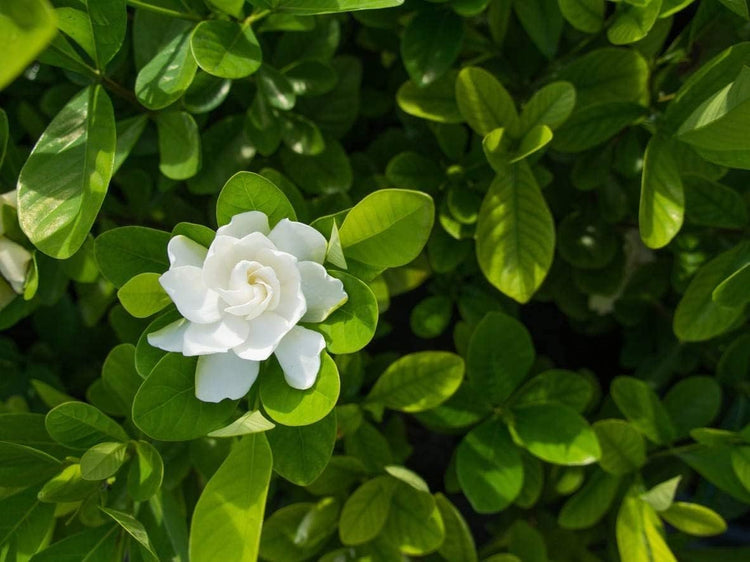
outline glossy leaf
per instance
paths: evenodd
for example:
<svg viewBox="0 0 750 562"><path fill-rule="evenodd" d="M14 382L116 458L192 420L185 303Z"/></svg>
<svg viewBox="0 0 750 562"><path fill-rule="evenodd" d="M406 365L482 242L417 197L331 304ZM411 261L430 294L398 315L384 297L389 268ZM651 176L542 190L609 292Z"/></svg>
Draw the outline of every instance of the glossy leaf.
<svg viewBox="0 0 750 562"><path fill-rule="evenodd" d="M448 399L458 388L463 378L464 370L464 362L460 357L452 353L435 351L414 353L403 357L392 364L388 368L379 378L367 397L367 401L382 404L388 408L409 412L417 412L433 408Z"/></svg>
<svg viewBox="0 0 750 562"><path fill-rule="evenodd" d="M257 39L250 25L246 23L218 20L207 20L197 25L190 36L190 47L196 62L203 70L212 75L223 78L234 79L242 78L255 72L260 66L262 59L262 53Z"/></svg>
<svg viewBox="0 0 750 562"><path fill-rule="evenodd" d="M257 559L266 500L273 462L271 450L264 435L256 434L243 437L208 482L196 505L190 529L190 560L197 562L210 562L218 557L228 562L238 562Z"/></svg>
<svg viewBox="0 0 750 562"><path fill-rule="evenodd" d="M187 357L176 354L168 354L159 361L139 389L134 399L132 412L134 423L145 433L155 439L166 441L183 441L197 438L223 426L234 410L237 401L227 400L214 404L198 400L195 395L195 358Z"/></svg>
<svg viewBox="0 0 750 562"><path fill-rule="evenodd" d="M476 250L480 267L490 282L501 291L521 303L529 301L546 276L553 260L555 239L553 219L528 164L522 162L510 167L505 174L497 176L483 202L480 210L476 236L477 243Z"/></svg>
<svg viewBox="0 0 750 562"><path fill-rule="evenodd" d="M650 248L660 248L669 243L679 231L684 220L685 202L683 183L668 140L662 137L656 136L649 142L644 158L639 215L639 224L642 241Z"/></svg>
<svg viewBox="0 0 750 562"><path fill-rule="evenodd" d="M104 199L113 172L115 145L115 123L112 105L105 91L99 86L92 86L85 89L77 95L58 113L37 143L21 172L18 184L19 223L29 238L40 250L53 257L63 259L72 256L83 244L94 222Z"/></svg>

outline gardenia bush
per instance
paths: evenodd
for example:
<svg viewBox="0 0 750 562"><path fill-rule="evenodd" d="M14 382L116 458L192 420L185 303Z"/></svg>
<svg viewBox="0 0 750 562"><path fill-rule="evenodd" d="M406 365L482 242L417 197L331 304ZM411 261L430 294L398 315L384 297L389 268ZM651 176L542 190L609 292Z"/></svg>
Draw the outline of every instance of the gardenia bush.
<svg viewBox="0 0 750 562"><path fill-rule="evenodd" d="M750 327L750 241L748 234L750 136L750 7L738 0L0 0L0 342L0 561L6 562L304 562L596 562L716 562L750 560Z"/></svg>

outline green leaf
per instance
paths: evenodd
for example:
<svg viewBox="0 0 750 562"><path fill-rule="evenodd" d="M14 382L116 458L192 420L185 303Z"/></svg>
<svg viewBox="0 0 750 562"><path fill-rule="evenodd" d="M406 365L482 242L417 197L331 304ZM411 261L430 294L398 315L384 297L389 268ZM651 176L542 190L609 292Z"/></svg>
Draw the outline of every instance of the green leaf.
<svg viewBox="0 0 750 562"><path fill-rule="evenodd" d="M330 536L335 533L339 510L339 502L333 498L326 498L316 504L308 503L296 503L282 507L273 513L264 523L261 537L260 550L261 558L270 562L289 562L309 559L318 552Z"/></svg>
<svg viewBox="0 0 750 562"><path fill-rule="evenodd" d="M476 251L480 267L489 281L502 292L521 303L527 303L545 278L553 260L555 239L553 219L528 163L522 162L510 167L505 174L496 176L480 208L476 237Z"/></svg>
<svg viewBox="0 0 750 562"><path fill-rule="evenodd" d="M216 404L199 401L195 395L195 372L196 358L169 353L158 362L139 389L134 399L132 411L133 420L137 427L154 439L165 441L184 441L195 439L223 426L235 409L238 400L225 400Z"/></svg>
<svg viewBox="0 0 750 562"><path fill-rule="evenodd" d="M158 133L160 158L159 169L166 177L176 180L184 180L195 176L201 166L201 155L200 136L196 122L190 114L184 111L167 111L157 114L156 121Z"/></svg>
<svg viewBox="0 0 750 562"><path fill-rule="evenodd" d="M19 223L33 244L44 253L59 259L69 258L78 250L86 239L104 199L113 170L115 146L115 123L112 105L102 86L93 86L85 89L73 98L55 117L40 138L21 171L18 183L18 195Z"/></svg>
<svg viewBox="0 0 750 562"><path fill-rule="evenodd" d="M559 404L550 403L513 407L512 412L512 420L509 427L514 440L540 459L552 463L570 466L591 464L601 458L601 450L596 435L584 418L569 407Z"/></svg>
<svg viewBox="0 0 750 562"><path fill-rule="evenodd" d="M228 438L241 436L254 433L264 432L274 428L275 424L265 418L261 412L256 410L247 412L230 424L225 427L209 432L208 436L213 437Z"/></svg>
<svg viewBox="0 0 750 562"><path fill-rule="evenodd" d="M616 537L618 549L622 562L678 562L663 539L663 529L660 521L653 509L647 503L640 499L638 487L634 484L624 498L617 515L616 528Z"/></svg>
<svg viewBox="0 0 750 562"><path fill-rule="evenodd" d="M160 274L149 272L139 274L127 281L117 292L118 298L127 312L137 318L146 318L162 310L172 302L170 298L159 283Z"/></svg>
<svg viewBox="0 0 750 562"><path fill-rule="evenodd" d="M170 234L163 231L137 226L127 226L106 231L96 238L94 250L97 263L104 277L118 287L122 286L133 277L139 274L148 272L163 273L169 268L169 262L167 254L167 245L170 239Z"/></svg>
<svg viewBox="0 0 750 562"><path fill-rule="evenodd" d="M528 373L535 359L534 347L530 336L524 325L504 313L492 312L485 316L477 326L469 343L467 358L467 374L473 388L480 389L483 396L490 403L498 405L506 401Z"/></svg>
<svg viewBox="0 0 750 562"><path fill-rule="evenodd" d="M385 8L399 6L403 4L404 0L316 0L312 2L308 0L279 0L274 3L275 9L281 12L288 12L305 15L323 14Z"/></svg>
<svg viewBox="0 0 750 562"><path fill-rule="evenodd" d="M228 224L234 215L249 211L260 211L267 214L271 228L283 218L296 219L296 215L289 201L282 191L268 179L256 173L243 171L235 174L227 181L219 195L216 210L217 221L220 226Z"/></svg>
<svg viewBox="0 0 750 562"><path fill-rule="evenodd" d="M750 278L750 264L746 264L730 275L716 287L712 293L712 300L720 306L727 307L740 307L750 301L750 293L747 289Z"/></svg>
<svg viewBox="0 0 750 562"><path fill-rule="evenodd" d="M492 74L478 67L468 67L461 70L456 80L455 87L455 95L460 113L470 126L479 134L483 136L498 128L505 128L510 135L515 137L519 128L518 117L513 100L505 88Z"/></svg>
<svg viewBox="0 0 750 562"><path fill-rule="evenodd" d="M672 504L679 485L683 476L677 476L654 486L649 490L641 494L640 498L649 504L655 511L662 512L668 509Z"/></svg>
<svg viewBox="0 0 750 562"><path fill-rule="evenodd" d="M157 561L158 559L153 549L147 532L143 525L134 517L128 513L104 507L98 508L112 519L134 539L138 543L141 554L147 560L152 560Z"/></svg>
<svg viewBox="0 0 750 562"><path fill-rule="evenodd" d="M401 58L413 82L420 87L430 84L446 73L451 67L459 55L462 45L464 32L462 19L452 11L446 10L433 11L427 10L418 13L406 26L401 42Z"/></svg>
<svg viewBox="0 0 750 562"><path fill-rule="evenodd" d="M269 361L264 364L264 371L260 381L260 396L264 409L273 420L287 426L302 426L311 424L319 421L328 415L333 409L339 396L340 386L339 374L335 363L327 353L323 352L321 356L321 363L320 370L313 386L306 390L300 390L293 388L287 384L282 370L277 361ZM274 440L269 437L273 448Z"/></svg>
<svg viewBox="0 0 750 562"><path fill-rule="evenodd" d="M145 113L137 116L118 121L116 125L116 146L114 160L113 174L117 172L130 154L144 131L148 122L148 119Z"/></svg>
<svg viewBox="0 0 750 562"><path fill-rule="evenodd" d="M190 529L190 561L195 562L209 562L219 559L226 562L240 562L257 559L266 500L273 462L271 450L264 434L252 434L242 438L206 485L196 505Z"/></svg>
<svg viewBox="0 0 750 562"><path fill-rule="evenodd" d="M312 424L300 427L290 427L278 425L266 434L274 455L274 470L284 478L297 485L304 486L312 483L320 476L331 458L335 444L337 427L335 411L331 411L326 417Z"/></svg>
<svg viewBox="0 0 750 562"><path fill-rule="evenodd" d="M49 478L60 470L60 461L45 452L20 444L0 442L0 479L5 487L27 487Z"/></svg>
<svg viewBox="0 0 750 562"><path fill-rule="evenodd" d="M623 420L614 419L596 421L592 426L597 436L602 452L599 462L602 469L613 475L625 475L638 469L646 463L646 446L642 436L631 424Z"/></svg>
<svg viewBox="0 0 750 562"><path fill-rule="evenodd" d="M411 81L405 82L399 89L396 96L397 103L404 112L413 116L440 123L460 123L464 121L456 101L455 88L457 73L449 70L445 75L426 86L421 88Z"/></svg>
<svg viewBox="0 0 750 562"><path fill-rule="evenodd" d="M750 489L747 485L750 481L750 455L747 447L733 447L723 444L715 446L705 447L680 453L679 458L694 470L702 477L721 490L744 503L750 502ZM728 466L732 466L733 470L728 470Z"/></svg>
<svg viewBox="0 0 750 562"><path fill-rule="evenodd" d="M58 474L46 482L37 495L38 499L42 502L51 503L59 503L76 502L81 501L93 494L100 488L101 483L97 481L85 480L82 477L80 464L76 463L67 466Z"/></svg>
<svg viewBox="0 0 750 562"><path fill-rule="evenodd" d="M708 536L712 536L724 533L727 529L727 525L723 518L716 512L706 507L697 504L684 502L674 502L667 510L660 513L661 517L668 523L679 530L690 535L703 537Z"/></svg>
<svg viewBox="0 0 750 562"><path fill-rule="evenodd" d="M145 441L136 441L134 445L135 458L131 462L127 478L127 490L131 498L136 501L147 501L157 493L162 483L164 472L164 465L160 454L151 444Z"/></svg>
<svg viewBox="0 0 750 562"><path fill-rule="evenodd" d="M56 8L59 29L74 40L93 60L99 70L104 71L107 65L120 49L126 34L127 20L126 4L125 0L113 0L106 2L97 2L93 0L84 0Z"/></svg>
<svg viewBox="0 0 750 562"><path fill-rule="evenodd" d="M612 44L620 45L633 43L645 37L655 24L660 12L662 0L651 0L641 5L636 5L624 2L619 4L611 25L607 30L607 37Z"/></svg>
<svg viewBox="0 0 750 562"><path fill-rule="evenodd" d="M0 70L0 90L12 82L33 60L56 34L56 14L49 2L45 0L9 0L3 2L0 8L0 50L3 54L3 64Z"/></svg>
<svg viewBox="0 0 750 562"><path fill-rule="evenodd" d="M138 373L144 379L148 377L151 372L160 360L167 355L167 352L158 348L151 346L148 340L148 335L161 329L174 322L184 320L177 310L172 310L159 316L148 325L139 336L135 353L135 366Z"/></svg>
<svg viewBox="0 0 750 562"><path fill-rule="evenodd" d="M544 403L558 403L568 406L581 414L593 398L592 384L587 377L576 372L558 369L553 369L536 375L518 391L513 400L514 405L522 405Z"/></svg>
<svg viewBox="0 0 750 562"><path fill-rule="evenodd" d="M669 391L664 398L664 405L674 425L677 437L686 437L692 429L709 426L717 416L721 408L722 398L721 386L716 382L715 378L706 376L691 376L678 381Z"/></svg>
<svg viewBox="0 0 750 562"><path fill-rule="evenodd" d="M611 386L610 392L615 403L631 424L653 442L659 444L667 444L675 439L675 429L667 411L652 388L645 382L633 377L621 376L615 378Z"/></svg>
<svg viewBox="0 0 750 562"><path fill-rule="evenodd" d="M750 13L748 10L747 0L719 0L723 5L738 15L746 19L750 19Z"/></svg>
<svg viewBox="0 0 750 562"><path fill-rule="evenodd" d="M419 302L412 310L410 317L410 326L412 331L416 336L427 339L436 338L446 330L450 323L453 312L453 303L449 297L436 295L427 298Z"/></svg>
<svg viewBox="0 0 750 562"><path fill-rule="evenodd" d="M445 528L445 538L438 551L443 558L452 562L477 562L478 558L475 543L470 528L458 509L442 493L437 493L435 497L437 507L440 512Z"/></svg>
<svg viewBox="0 0 750 562"><path fill-rule="evenodd" d="M647 146L644 158L639 213L639 225L641 238L648 247L658 249L668 244L680 230L684 221L685 201L684 190L680 173L671 148L671 142L664 137L654 135Z"/></svg>
<svg viewBox="0 0 750 562"><path fill-rule="evenodd" d="M553 139L553 134L550 128L546 125L538 125L527 132L523 137L516 151L511 156L510 163L514 163L524 159L545 147Z"/></svg>
<svg viewBox="0 0 750 562"><path fill-rule="evenodd" d="M392 497L398 484L397 480L387 476L377 476L363 484L349 496L343 507L339 523L339 534L341 542L346 545L357 545L365 543L375 538L381 531L387 519L390 510Z"/></svg>
<svg viewBox="0 0 750 562"><path fill-rule="evenodd" d="M383 528L382 535L383 540L391 544L396 544L402 553L412 556L424 555L434 551L443 543L445 534L444 525L438 509L433 498L428 492L420 491L404 483L399 483L393 494L389 516Z"/></svg>
<svg viewBox="0 0 750 562"><path fill-rule="evenodd" d="M741 132L750 121L750 68L743 66L736 80L729 84L704 101L681 126L678 132L679 139L690 144L704 158L717 164L746 169L750 168L750 158L748 154L750 144Z"/></svg>
<svg viewBox="0 0 750 562"><path fill-rule="evenodd" d="M357 352L366 346L374 336L378 321L378 307L376 298L369 286L355 277L346 273L332 270L329 275L342 281L348 300L321 323L310 325L310 328L319 332L324 336L327 349L333 354L344 354Z"/></svg>
<svg viewBox="0 0 750 562"><path fill-rule="evenodd" d="M565 529L577 530L590 528L600 521L607 513L611 507L620 485L620 478L596 469L589 478L584 486L563 505L558 516L558 524Z"/></svg>
<svg viewBox="0 0 750 562"><path fill-rule="evenodd" d="M196 62L203 70L212 75L223 78L232 79L239 79L250 75L260 68L262 60L262 54L260 46L251 26L247 23L218 20L203 21L196 26L190 37L190 47Z"/></svg>
<svg viewBox="0 0 750 562"><path fill-rule="evenodd" d="M750 262L750 244L742 243L720 254L702 266L693 278L678 305L674 317L673 328L675 333L680 340L691 342L708 340L729 330L743 314L742 307L725 307L718 304L712 298L713 293L727 277Z"/></svg>
<svg viewBox="0 0 750 562"><path fill-rule="evenodd" d="M71 452L68 449L60 445L49 436L44 423L45 418L43 414L20 413L2 413L0 417L0 441L20 444L38 449L55 457L63 457Z"/></svg>
<svg viewBox="0 0 750 562"><path fill-rule="evenodd" d="M597 33L602 27L604 22L605 8L605 4L604 0L559 0L559 7L563 16L572 26L581 31L588 33Z"/></svg>
<svg viewBox="0 0 750 562"><path fill-rule="evenodd" d="M557 51L557 47L562 31L564 22L558 4L558 0L513 0L513 6L514 10L522 26L531 39L533 43L547 59L553 59Z"/></svg>
<svg viewBox="0 0 750 562"><path fill-rule="evenodd" d="M665 115L665 124L670 128L669 133L674 133L685 124L694 112L709 98L733 82L743 69L744 66L750 65L750 43L744 42L731 46L703 64L683 84L678 91L673 101L668 104Z"/></svg>
<svg viewBox="0 0 750 562"><path fill-rule="evenodd" d="M689 223L720 228L741 228L747 225L749 219L747 207L741 195L733 189L711 180L694 176L685 179L686 216Z"/></svg>
<svg viewBox="0 0 750 562"><path fill-rule="evenodd" d="M90 448L81 456L80 467L82 477L86 480L104 480L114 475L126 461L127 451L127 445L124 443L112 442L106 442L95 445Z"/></svg>
<svg viewBox="0 0 750 562"><path fill-rule="evenodd" d="M475 511L479 513L494 513L502 510L511 504L521 491L524 478L524 473L519 449L515 446L507 429L500 420L490 419L470 431L460 443L457 450L456 465L458 480L463 491Z"/></svg>
<svg viewBox="0 0 750 562"><path fill-rule="evenodd" d="M442 403L455 393L463 380L464 363L461 357L453 353L436 351L427 351L409 354L392 363L379 378L366 398L368 402L379 403L388 408L408 412L419 412L433 408Z"/></svg>
<svg viewBox="0 0 750 562"><path fill-rule="evenodd" d="M89 529L66 537L56 542L32 557L31 562L102 562L113 560L117 553L117 548L120 526L113 524L109 524Z"/></svg>
<svg viewBox="0 0 750 562"><path fill-rule="evenodd" d="M217 193L229 178L234 174L247 168L256 153L256 146L250 139L251 134L245 118L240 115L234 115L218 121L208 128L202 135L200 141L202 152L201 168L199 172L188 180L188 188L192 193L201 194L212 194Z"/></svg>
<svg viewBox="0 0 750 562"><path fill-rule="evenodd" d="M523 107L520 119L519 129L524 134L541 125L545 125L553 130L559 127L568 119L576 104L576 88L569 82L560 81L548 84L536 92Z"/></svg>
<svg viewBox="0 0 750 562"><path fill-rule="evenodd" d="M395 187L407 189L415 189L434 193L445 180L445 176L438 164L431 159L414 152L407 151L399 153L389 161L385 174L390 183Z"/></svg>
<svg viewBox="0 0 750 562"><path fill-rule="evenodd" d="M5 493L0 501L0 543L5 560L29 560L35 552L46 546L55 524L54 516L55 506L38 502L36 495L36 490L33 488L18 492Z"/></svg>
<svg viewBox="0 0 750 562"><path fill-rule="evenodd" d="M348 157L341 144L330 139L325 141L325 148L322 152L312 155L305 155L299 154L289 149L282 150L280 154L285 171L290 175L291 179L305 191L312 194L338 193L348 191L351 187L353 180L353 171Z"/></svg>
<svg viewBox="0 0 750 562"><path fill-rule="evenodd" d="M572 83L576 90L576 105L580 108L596 104L605 104L615 102L637 102L642 99L648 87L649 75L649 64L636 49L606 47L594 50L573 59L571 63L560 72L560 79L566 80Z"/></svg>
<svg viewBox="0 0 750 562"><path fill-rule="evenodd" d="M370 194L353 207L347 215L340 229L340 238L346 257L377 268L390 268L406 265L417 257L427 242L434 220L434 203L429 195L414 191L391 189L383 189Z"/></svg>
<svg viewBox="0 0 750 562"><path fill-rule="evenodd" d="M123 442L128 441L129 437L120 425L93 406L82 402L67 402L57 406L48 412L45 419L45 425L51 437L60 443L74 449L85 450L101 442L115 440Z"/></svg>
<svg viewBox="0 0 750 562"><path fill-rule="evenodd" d="M300 96L312 96L325 94L334 89L338 81L338 76L332 65L322 61L316 60L300 60L285 68L284 75L291 85L294 93Z"/></svg>
<svg viewBox="0 0 750 562"><path fill-rule="evenodd" d="M188 22L172 19L160 29L160 40L150 58L140 70L136 78L135 91L138 101L147 108L153 110L163 109L179 99L185 92L192 82L197 70L197 65L190 49L190 40L192 28Z"/></svg>
<svg viewBox="0 0 750 562"><path fill-rule="evenodd" d="M318 126L312 121L306 118L292 113L284 114L281 123L281 135L283 143L293 152L299 154L312 156L320 154L325 150L325 140Z"/></svg>
<svg viewBox="0 0 750 562"><path fill-rule="evenodd" d="M597 146L605 142L636 121L645 113L645 109L637 104L621 102L613 102L587 106L575 111L562 127L555 134L555 138L552 143L552 148L561 152L581 152Z"/></svg>
<svg viewBox="0 0 750 562"><path fill-rule="evenodd" d="M266 64L261 67L257 77L258 86L260 91L264 95L271 106L284 111L288 111L294 107L296 100L296 96L293 85L286 76L271 66Z"/></svg>

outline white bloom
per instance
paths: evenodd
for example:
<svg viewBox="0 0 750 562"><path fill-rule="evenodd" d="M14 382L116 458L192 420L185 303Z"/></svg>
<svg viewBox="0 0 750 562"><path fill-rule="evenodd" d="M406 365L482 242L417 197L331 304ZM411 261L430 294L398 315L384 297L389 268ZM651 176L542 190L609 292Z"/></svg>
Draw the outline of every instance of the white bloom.
<svg viewBox="0 0 750 562"><path fill-rule="evenodd" d="M296 324L300 322L320 322L348 299L342 283L328 274L322 264L326 254L326 239L310 226L284 219L271 230L265 213L252 211L234 216L229 224L218 229L216 237L208 250L185 236L172 237L168 246L170 269L160 277L160 282L184 318L148 335L148 342L155 347L189 356L199 356L196 372L196 396L202 401L217 402L225 398L238 399L246 394L256 379L260 362L275 354L283 370L287 383L295 389L308 389L314 384L320 367L320 354L325 346L323 335Z"/></svg>
<svg viewBox="0 0 750 562"><path fill-rule="evenodd" d="M22 246L4 236L5 232L5 227L2 217L2 212L0 212L0 275L8 282L13 290L20 295L23 291L28 267L32 257L29 251ZM3 206L17 207L17 191L16 190L0 195L0 211Z"/></svg>

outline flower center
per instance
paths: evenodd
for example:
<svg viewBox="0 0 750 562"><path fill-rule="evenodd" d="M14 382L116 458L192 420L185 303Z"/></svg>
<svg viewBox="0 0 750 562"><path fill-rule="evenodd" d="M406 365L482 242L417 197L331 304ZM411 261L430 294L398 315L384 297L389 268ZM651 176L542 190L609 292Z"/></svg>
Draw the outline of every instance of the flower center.
<svg viewBox="0 0 750 562"><path fill-rule="evenodd" d="M268 309L274 309L278 304L280 296L280 283L273 269L258 262L242 260L233 269L230 281L230 289L219 292L227 304L226 312L249 320L258 316Z"/></svg>

